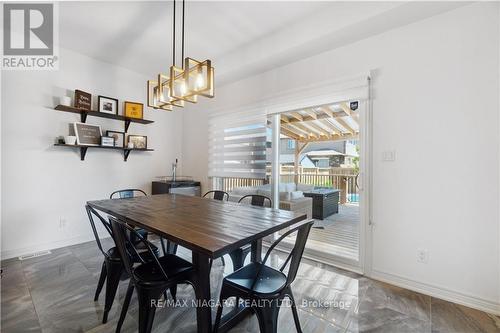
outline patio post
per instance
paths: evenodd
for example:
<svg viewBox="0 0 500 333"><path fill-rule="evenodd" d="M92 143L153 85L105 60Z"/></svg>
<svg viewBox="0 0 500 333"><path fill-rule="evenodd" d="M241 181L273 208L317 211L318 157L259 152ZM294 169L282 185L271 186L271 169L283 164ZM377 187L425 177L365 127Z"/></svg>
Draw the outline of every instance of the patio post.
<svg viewBox="0 0 500 333"><path fill-rule="evenodd" d="M297 184L299 183L299 174L298 176L299 170L299 158L300 150L299 143L296 139L295 142L295 146L294 165L294 183Z"/></svg>
<svg viewBox="0 0 500 333"><path fill-rule="evenodd" d="M281 118L281 114L273 114L272 117L272 180L272 185L271 189L272 199L272 209L279 209L279 193L280 171L280 160L279 162L280 154L280 146Z"/></svg>

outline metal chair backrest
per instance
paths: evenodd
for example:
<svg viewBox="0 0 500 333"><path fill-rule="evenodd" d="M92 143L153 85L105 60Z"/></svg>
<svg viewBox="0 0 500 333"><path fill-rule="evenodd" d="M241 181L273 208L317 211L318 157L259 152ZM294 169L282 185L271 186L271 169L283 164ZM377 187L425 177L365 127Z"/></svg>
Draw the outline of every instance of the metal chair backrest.
<svg viewBox="0 0 500 333"><path fill-rule="evenodd" d="M282 289L286 288L293 282L296 277L303 254L310 230L315 221L303 221L296 224L278 238L271 246L268 250L262 262L264 266L274 248L285 238L296 232L297 234L294 246L293 247L285 261L279 270L282 272L290 262L290 266L287 274L287 278L285 286ZM253 286L258 281L260 270L254 279Z"/></svg>
<svg viewBox="0 0 500 333"><path fill-rule="evenodd" d="M251 198L251 205L255 206L264 207L272 207L272 201L269 197L261 195L253 194L249 194L251 195L246 195L239 199L238 203L240 203L248 198ZM266 202L268 202L270 206L266 206Z"/></svg>
<svg viewBox="0 0 500 333"><path fill-rule="evenodd" d="M142 243L143 243L148 252L149 258L153 258L152 262L154 262L160 272L164 275L165 279L168 279L168 277L158 260L158 259L153 250L150 243L139 234L134 228L119 220L113 217L110 217L110 222L114 237L115 243L126 270L133 282L137 282L136 278L133 273L133 268L134 262L130 259L133 257L139 258L142 263L146 262L137 249L135 244L131 242L127 235L128 233L132 234Z"/></svg>
<svg viewBox="0 0 500 333"><path fill-rule="evenodd" d="M97 230L96 225L94 221L94 216L98 218L107 231L113 239L113 234L111 226L111 224L107 221L93 208L88 205L85 206L89 219L98 247L105 257L109 256L108 255L104 249L100 240L100 237Z"/></svg>
<svg viewBox="0 0 500 333"><path fill-rule="evenodd" d="M227 192L219 190L211 190L213 191L209 191L202 196L205 197L210 194L213 193L213 199L223 201L225 200L226 202L229 198L229 194Z"/></svg>
<svg viewBox="0 0 500 333"><path fill-rule="evenodd" d="M147 195L143 190L139 189L122 189L124 190L119 190L115 191L110 195L110 199L118 199L131 198L139 196L147 196Z"/></svg>

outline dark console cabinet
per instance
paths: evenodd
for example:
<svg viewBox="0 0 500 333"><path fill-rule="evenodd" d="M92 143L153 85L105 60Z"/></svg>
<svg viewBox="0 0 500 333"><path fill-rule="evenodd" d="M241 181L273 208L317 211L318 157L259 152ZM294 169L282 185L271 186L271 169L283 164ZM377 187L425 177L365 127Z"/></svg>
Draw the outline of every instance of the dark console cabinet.
<svg viewBox="0 0 500 333"><path fill-rule="evenodd" d="M200 182L194 181L152 181L152 195L158 194L162 194L173 193L186 195L197 196L201 196L201 186Z"/></svg>

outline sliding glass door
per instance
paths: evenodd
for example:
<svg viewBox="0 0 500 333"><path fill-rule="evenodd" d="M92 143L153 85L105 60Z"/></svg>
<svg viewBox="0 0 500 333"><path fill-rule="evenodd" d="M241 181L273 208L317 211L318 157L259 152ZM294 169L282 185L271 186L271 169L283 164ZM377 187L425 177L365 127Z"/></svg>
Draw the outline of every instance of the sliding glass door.
<svg viewBox="0 0 500 333"><path fill-rule="evenodd" d="M358 100L347 101L283 112L277 115L271 115L268 119L272 139L271 146L278 148L272 149L271 164L268 173L272 187L278 192L273 196L280 201L276 204L282 209L291 210L298 214L306 213L314 222L306 248L305 256L313 259L359 271L364 215L364 196L362 186L365 166L363 122L365 103ZM277 118L280 126L273 126ZM289 239L288 244L292 245L293 239Z"/></svg>

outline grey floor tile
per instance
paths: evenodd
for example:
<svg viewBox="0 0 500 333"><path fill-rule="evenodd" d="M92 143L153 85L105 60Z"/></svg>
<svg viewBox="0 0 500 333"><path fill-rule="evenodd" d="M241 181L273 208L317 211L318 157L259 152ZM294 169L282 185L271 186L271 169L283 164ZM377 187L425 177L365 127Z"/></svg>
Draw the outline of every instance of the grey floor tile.
<svg viewBox="0 0 500 333"><path fill-rule="evenodd" d="M52 249L50 254L40 256L29 259L23 260L22 264L25 269L38 269L42 267L44 268L54 266L58 266L58 265L70 263L75 260L72 252L67 248Z"/></svg>
<svg viewBox="0 0 500 333"><path fill-rule="evenodd" d="M401 288L375 281L370 284L362 298L356 311L350 313L348 330L351 332L430 332L431 323L430 310L430 297Z"/></svg>
<svg viewBox="0 0 500 333"><path fill-rule="evenodd" d="M308 260L303 260L292 288L297 302L302 329L304 333L372 332L397 333L432 332L500 332L500 318L482 312L428 297L421 294L368 279L362 276ZM52 254L23 261L11 260L2 262L2 332L12 333L21 332L67 333L86 332L99 333L114 332L128 284L128 280L121 281L107 324L101 324L103 312L105 289L95 303L93 298L103 258L94 241L54 250ZM195 293L190 285L178 286L178 299L188 301L188 307L171 306L157 310L152 332L196 332L196 310L192 302ZM231 272L231 260L226 256L226 266L222 266L221 260L215 260L211 272L212 298L217 299L223 277ZM136 295L134 293L122 332L136 332L138 315ZM291 309L284 305L280 311L278 326L279 332L295 332ZM231 332L248 333L260 332L257 319L253 314L237 325ZM274 267L281 267L284 257L278 252L268 263ZM191 252L180 247L179 255L186 259L191 260ZM113 245L111 239L103 240L106 247ZM226 314L231 308L225 307Z"/></svg>
<svg viewBox="0 0 500 333"><path fill-rule="evenodd" d="M24 270L27 283L31 291L41 291L45 293L53 293L64 292L76 285L82 283L93 283L96 279L82 263L76 260L75 260L70 264L66 264L58 266L54 266L35 270L27 269Z"/></svg>
<svg viewBox="0 0 500 333"><path fill-rule="evenodd" d="M353 333L370 332L376 332L387 333L391 332L398 333L425 333L430 332L430 321L424 321L387 308L374 308L372 310L360 313L351 319L347 332Z"/></svg>
<svg viewBox="0 0 500 333"><path fill-rule="evenodd" d="M2 260L1 263L1 269L3 270L8 267L12 268L16 266L21 266L21 261L17 258L10 258L12 259Z"/></svg>
<svg viewBox="0 0 500 333"><path fill-rule="evenodd" d="M56 302L48 301L46 299L34 302L37 309L40 307L43 309L37 311L43 332L64 332L68 333L77 332L83 332L94 329L102 325L101 323L103 315L104 298L99 302L93 302L94 290L93 286L80 286L64 297L58 295L58 299ZM109 321L117 320L122 305L115 301L109 315ZM115 326L107 325L109 330Z"/></svg>
<svg viewBox="0 0 500 333"><path fill-rule="evenodd" d="M9 265L4 270L1 282L1 326L2 332L16 333L17 332L41 332L39 320L26 282L24 276L22 269L16 269L13 265Z"/></svg>
<svg viewBox="0 0 500 333"><path fill-rule="evenodd" d="M433 298L432 298L431 302L432 328L432 332L449 333L453 332L458 333L496 333L500 332L500 317L485 313L481 311L469 308L464 306Z"/></svg>

